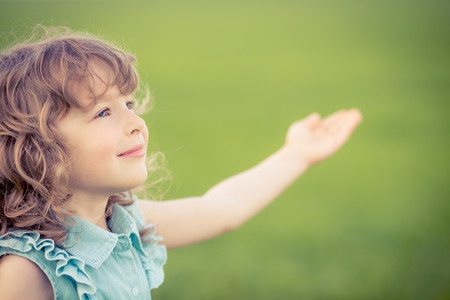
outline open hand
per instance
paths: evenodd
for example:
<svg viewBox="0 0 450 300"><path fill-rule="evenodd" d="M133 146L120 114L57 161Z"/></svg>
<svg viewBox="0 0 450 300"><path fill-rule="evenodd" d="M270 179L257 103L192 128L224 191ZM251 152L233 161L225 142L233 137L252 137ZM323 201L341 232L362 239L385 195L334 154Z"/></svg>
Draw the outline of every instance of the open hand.
<svg viewBox="0 0 450 300"><path fill-rule="evenodd" d="M325 159L333 154L342 147L362 120L362 115L358 109L352 109L350 110L340 110L323 119L316 113L311 114L307 117L291 125L287 133L285 146L293 149L310 165Z"/></svg>

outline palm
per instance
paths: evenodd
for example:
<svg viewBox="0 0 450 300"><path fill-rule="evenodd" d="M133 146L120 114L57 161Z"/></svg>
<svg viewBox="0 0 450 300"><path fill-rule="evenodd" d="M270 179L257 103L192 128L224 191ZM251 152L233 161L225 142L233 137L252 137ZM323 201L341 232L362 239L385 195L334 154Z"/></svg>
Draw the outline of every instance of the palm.
<svg viewBox="0 0 450 300"><path fill-rule="evenodd" d="M309 164L313 164L326 158L334 153L343 146L362 119L359 111L355 109L347 111L339 111L322 120L318 114L312 114L306 118L291 125L286 136L286 146L295 148L301 157L306 160Z"/></svg>

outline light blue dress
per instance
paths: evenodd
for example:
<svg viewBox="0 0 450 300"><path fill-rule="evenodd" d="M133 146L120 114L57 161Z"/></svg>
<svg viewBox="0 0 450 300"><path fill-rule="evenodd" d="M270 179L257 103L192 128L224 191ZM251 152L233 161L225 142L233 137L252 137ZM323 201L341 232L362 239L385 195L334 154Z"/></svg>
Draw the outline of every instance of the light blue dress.
<svg viewBox="0 0 450 300"><path fill-rule="evenodd" d="M143 243L139 235L139 230L148 225L144 225L143 217L139 207L135 203L129 206L114 205L113 213L108 224L111 232L106 231L78 217L74 217L76 224L71 229L68 237L63 244L63 248L55 245L54 240L41 238L38 233L21 230L10 232L0 237L0 256L7 254L15 254L26 258L36 263L48 277L53 287L55 299L151 299L150 290L157 287L162 283L164 278L163 267L167 259L167 252L165 247L156 243L162 239L157 237L155 230L148 236L149 242Z"/></svg>

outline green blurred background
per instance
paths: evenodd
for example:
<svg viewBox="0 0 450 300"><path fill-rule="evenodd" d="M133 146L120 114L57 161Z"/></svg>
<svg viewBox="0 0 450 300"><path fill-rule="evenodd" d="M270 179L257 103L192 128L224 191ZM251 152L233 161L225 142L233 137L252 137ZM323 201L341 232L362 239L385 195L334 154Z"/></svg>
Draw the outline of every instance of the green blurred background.
<svg viewBox="0 0 450 300"><path fill-rule="evenodd" d="M236 231L204 243L170 251L165 283L151 294L156 299L450 299L449 109L450 93L450 1L297 1L289 0L235 1L0 1L1 48L28 33L35 23L66 26L100 35L137 55L139 72L152 91L156 106L146 118L150 127L152 147L165 152L173 183L164 199L201 194L218 181L255 164L277 149L283 142L285 132L290 123L314 111L326 115L340 108L359 107L364 115L364 122L346 147L334 157L312 169L266 210Z"/></svg>

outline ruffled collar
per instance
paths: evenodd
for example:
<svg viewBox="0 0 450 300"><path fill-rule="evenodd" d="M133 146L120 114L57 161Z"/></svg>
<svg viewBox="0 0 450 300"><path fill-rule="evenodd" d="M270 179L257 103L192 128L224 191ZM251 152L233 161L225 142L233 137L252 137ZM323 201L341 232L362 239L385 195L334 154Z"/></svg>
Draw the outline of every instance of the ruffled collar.
<svg viewBox="0 0 450 300"><path fill-rule="evenodd" d="M150 290L158 287L164 281L164 274L163 267L167 260L167 252L165 246L158 243L161 239L156 233L156 227L152 224L144 224L142 213L136 204L128 206L115 205L112 216L109 222L109 226L112 232L104 230L78 217L74 217L74 226L69 227L69 236L63 244L63 248L56 246L53 240L46 238L41 238L39 233L22 230L11 231L0 237L0 256L9 253L32 257L42 255L42 259L54 264L54 273L48 273L53 284L56 282L55 297L60 299L63 292L57 282L59 277L67 276L73 279L79 299L88 299L96 292L96 288L88 271L86 265L97 269L108 258L116 245L118 246L122 241L130 239L133 246L138 252L145 270ZM138 228L151 230L146 237L147 243L141 244Z"/></svg>
<svg viewBox="0 0 450 300"><path fill-rule="evenodd" d="M62 244L66 251L81 259L87 264L95 268L99 268L110 255L116 246L119 239L119 235L125 235L129 237L134 245L139 251L143 252L139 237L139 232L135 222L122 206L114 205L113 209L113 213L108 223L111 233L77 216L73 216L73 226L68 226L69 233L67 238Z"/></svg>

